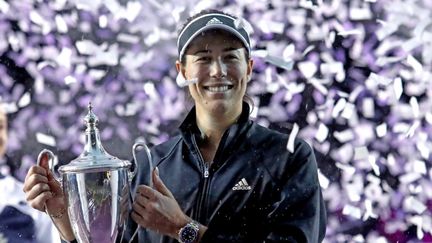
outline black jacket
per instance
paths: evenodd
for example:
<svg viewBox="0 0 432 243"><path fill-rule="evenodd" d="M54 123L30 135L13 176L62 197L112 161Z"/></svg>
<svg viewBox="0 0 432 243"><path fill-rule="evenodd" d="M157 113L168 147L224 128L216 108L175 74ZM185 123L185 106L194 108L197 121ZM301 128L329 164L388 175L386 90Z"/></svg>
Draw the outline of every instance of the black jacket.
<svg viewBox="0 0 432 243"><path fill-rule="evenodd" d="M201 156L197 144L200 134L195 121L195 108L190 112L180 128L181 134L163 143L152 148L153 165L158 167L161 179L173 194L185 214L208 227L201 242L242 242L246 243L257 242L321 242L325 234L326 213L317 176L317 165L314 154L310 146L302 140L296 138L294 154L287 150L288 136L266 128L259 125L249 119L249 107L245 103L241 116L236 124L234 124L224 133L211 167L207 168ZM141 228L138 234L139 242L146 243L167 242L177 242L173 239ZM140 184L148 184L149 179L148 168L142 168L135 178L132 189L134 195L136 186ZM125 238L129 238L137 227L130 219ZM147 160L144 153L138 153L137 160Z"/></svg>

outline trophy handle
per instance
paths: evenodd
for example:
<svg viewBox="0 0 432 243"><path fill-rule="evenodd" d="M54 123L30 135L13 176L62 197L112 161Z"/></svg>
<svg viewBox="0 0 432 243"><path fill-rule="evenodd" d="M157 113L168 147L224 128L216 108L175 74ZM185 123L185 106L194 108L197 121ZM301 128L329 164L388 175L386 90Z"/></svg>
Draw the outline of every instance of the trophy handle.
<svg viewBox="0 0 432 243"><path fill-rule="evenodd" d="M149 147L143 142L138 142L134 144L132 150L133 158L134 168L131 172L131 176L130 179L132 180L135 176L140 168L142 168L142 166L140 163L137 159L136 154L140 149L144 149L146 153L148 161L149 167L149 184L147 184L151 187L153 186L152 179L153 166L152 163L152 158Z"/></svg>
<svg viewBox="0 0 432 243"><path fill-rule="evenodd" d="M39 154L37 160L37 165L40 166L41 166L42 160L44 157L45 156L47 156L48 164L48 168L52 173L54 177L57 181L60 181L60 179L56 174L54 171L54 162L55 156L53 152L47 149L43 149Z"/></svg>

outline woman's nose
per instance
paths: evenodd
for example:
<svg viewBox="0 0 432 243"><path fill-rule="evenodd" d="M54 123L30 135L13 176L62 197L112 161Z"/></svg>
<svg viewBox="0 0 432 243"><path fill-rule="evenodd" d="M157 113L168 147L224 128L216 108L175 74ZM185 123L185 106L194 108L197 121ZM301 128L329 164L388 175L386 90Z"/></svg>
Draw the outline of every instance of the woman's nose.
<svg viewBox="0 0 432 243"><path fill-rule="evenodd" d="M217 59L213 61L211 67L211 73L210 73L212 77L221 78L226 76L226 66L221 59Z"/></svg>

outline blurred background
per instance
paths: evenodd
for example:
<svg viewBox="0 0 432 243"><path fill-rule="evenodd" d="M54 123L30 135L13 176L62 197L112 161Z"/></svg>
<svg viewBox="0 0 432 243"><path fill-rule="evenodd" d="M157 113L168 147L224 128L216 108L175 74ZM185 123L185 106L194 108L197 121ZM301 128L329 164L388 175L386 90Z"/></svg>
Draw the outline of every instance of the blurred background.
<svg viewBox="0 0 432 243"><path fill-rule="evenodd" d="M252 116L260 124L306 140L315 150L319 167L320 182L327 205L328 219L326 242L432 242L432 80L432 0L266 0L220 0L216 1L178 0L0 0L0 96L9 116L9 138L6 158L0 161L0 171L23 180L29 167L35 163L38 154L44 147L55 151L61 165L78 156L83 149L84 127L83 119L90 100L100 121L101 140L108 152L122 159L131 159L132 144L138 140L157 145L177 133L176 129L191 106L191 100L175 82L176 39L178 30L186 18L204 9L213 8L242 17L252 36L255 70L247 91L256 103Z"/></svg>

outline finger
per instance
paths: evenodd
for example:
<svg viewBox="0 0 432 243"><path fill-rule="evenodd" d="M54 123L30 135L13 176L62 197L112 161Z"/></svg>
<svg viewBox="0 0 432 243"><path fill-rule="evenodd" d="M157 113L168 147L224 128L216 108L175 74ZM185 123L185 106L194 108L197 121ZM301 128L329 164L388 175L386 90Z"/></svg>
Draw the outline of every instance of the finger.
<svg viewBox="0 0 432 243"><path fill-rule="evenodd" d="M150 200L155 200L157 197L157 191L156 191L150 187L145 185L139 185L137 189L137 194L139 194L149 199Z"/></svg>
<svg viewBox="0 0 432 243"><path fill-rule="evenodd" d="M169 189L168 189L160 178L159 176L159 172L157 166L153 171L152 178L153 176L153 185L155 189L163 195L172 198L174 198L172 194Z"/></svg>
<svg viewBox="0 0 432 243"><path fill-rule="evenodd" d="M48 171L49 169L50 171L49 164L49 160L51 159L49 153L47 152L42 151L38 158L38 165L42 167Z"/></svg>
<svg viewBox="0 0 432 243"><path fill-rule="evenodd" d="M144 207L146 207L146 206L148 203L149 199L139 194L137 194L135 198L134 203L137 203Z"/></svg>
<svg viewBox="0 0 432 243"><path fill-rule="evenodd" d="M62 186L60 182L55 179L51 171L49 171L48 174L48 185L49 185L51 189L54 194L62 196L63 194Z"/></svg>
<svg viewBox="0 0 432 243"><path fill-rule="evenodd" d="M141 216L145 215L145 207L142 205L138 203L134 203L132 206L134 212L135 212Z"/></svg>
<svg viewBox="0 0 432 243"><path fill-rule="evenodd" d="M40 183L36 185L30 190L26 193L26 200L29 201L33 200L34 199L39 195L45 192L51 192L49 185L45 183Z"/></svg>
<svg viewBox="0 0 432 243"><path fill-rule="evenodd" d="M43 168L39 166L35 165L31 167L30 168L27 173L26 176L25 180L29 179L27 178L35 174L39 174L45 176L46 178L47 174L47 171Z"/></svg>
<svg viewBox="0 0 432 243"><path fill-rule="evenodd" d="M147 227L146 222L145 222L143 217L134 211L131 213L131 217L133 220L134 221L139 225L143 227Z"/></svg>
<svg viewBox="0 0 432 243"><path fill-rule="evenodd" d="M29 176L28 176L25 181L23 188L24 193L25 192L29 191L35 186L40 183L48 183L48 180L46 176L39 174L33 174Z"/></svg>
<svg viewBox="0 0 432 243"><path fill-rule="evenodd" d="M34 199L29 202L30 206L40 211L44 212L45 210L45 204L47 200L52 198L52 193L48 191L47 191L40 194Z"/></svg>

